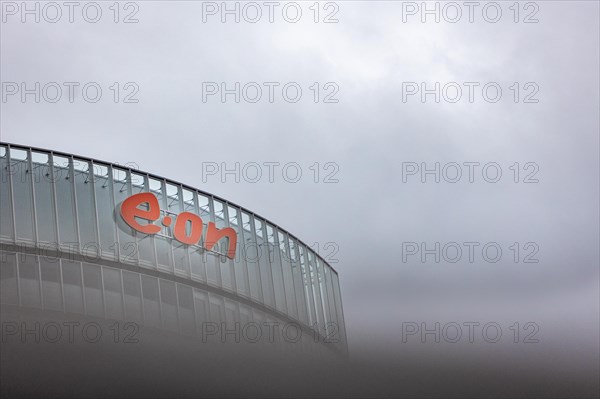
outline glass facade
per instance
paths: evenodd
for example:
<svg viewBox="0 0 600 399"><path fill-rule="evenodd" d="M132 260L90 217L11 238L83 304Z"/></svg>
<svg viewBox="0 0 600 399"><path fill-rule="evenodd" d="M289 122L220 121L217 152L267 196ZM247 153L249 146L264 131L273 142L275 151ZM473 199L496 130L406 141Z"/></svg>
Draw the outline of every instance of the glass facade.
<svg viewBox="0 0 600 399"><path fill-rule="evenodd" d="M271 319L296 323L304 330L333 343L337 350L346 352L346 334L337 272L310 248L291 234L248 210L210 194L169 180L117 165L60 153L5 144L0 144L0 222L2 304L41 308L106 318L137 321L145 325L194 335L202 321L245 322ZM197 245L186 245L173 238L173 226L162 225L159 234L149 235L135 231L122 220L119 213L120 204L131 195L151 191L159 201L161 218L191 211L203 220L203 237ZM227 257L226 241L220 241L209 251L202 245L210 221L220 229L231 227L237 234L237 247L234 259Z"/></svg>

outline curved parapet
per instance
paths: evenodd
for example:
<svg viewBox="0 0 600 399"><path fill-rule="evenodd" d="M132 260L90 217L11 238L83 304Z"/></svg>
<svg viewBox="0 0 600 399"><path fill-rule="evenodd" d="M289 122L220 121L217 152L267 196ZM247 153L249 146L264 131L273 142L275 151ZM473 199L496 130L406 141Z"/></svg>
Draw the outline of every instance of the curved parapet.
<svg viewBox="0 0 600 399"><path fill-rule="evenodd" d="M115 164L58 152L4 143L0 143L0 182L2 273L1 304L12 307L35 308L119 320L135 320L141 324L191 335L202 335L204 323L242 323L272 319L299 329L335 352L345 353L347 349L345 327L337 272L311 248L284 229L252 212L225 199L165 178Z"/></svg>

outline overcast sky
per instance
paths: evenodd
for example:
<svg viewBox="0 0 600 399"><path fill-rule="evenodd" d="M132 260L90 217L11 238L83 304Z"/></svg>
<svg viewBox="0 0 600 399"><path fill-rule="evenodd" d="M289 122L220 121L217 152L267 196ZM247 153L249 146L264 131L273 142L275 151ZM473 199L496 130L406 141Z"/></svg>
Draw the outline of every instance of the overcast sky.
<svg viewBox="0 0 600 399"><path fill-rule="evenodd" d="M339 274L351 350L380 347L392 353L424 348L417 337L402 343L402 323L498 322L504 330L503 347L535 357L571 355L597 368L599 292L598 223L599 42L598 1L539 1L511 9L512 2L498 2L503 15L497 23L488 22L482 15L483 5L473 10L473 23L469 22L469 9L461 5L462 17L454 24L455 9L446 8L438 23L400 2L351 2L321 3L316 24L313 2L299 2L303 14L297 23L287 22L282 13L284 2L276 7L270 24L267 7L261 4L262 16L256 24L243 20L255 18L256 8L240 6L240 24L230 14L222 24L219 3L146 1L120 5L117 24L111 2L99 2L103 13L98 23L87 22L82 15L83 3L73 11L74 23L68 23L68 7L62 6L62 19L49 24L56 11L40 4L40 23L30 14L21 22L21 3L3 2L1 33L2 141L57 150L123 164L132 163L142 170L177 180L223 197L257 212L310 244L316 241ZM423 264L419 254L402 257L405 242L426 243L428 248L456 241L464 251L456 264L429 256ZM456 174L450 163L438 184L430 174L424 184L419 173L403 177L409 162L445 165L454 161L462 166L462 178L456 183L445 182ZM516 322L538 324L538 345L514 345L509 327ZM55 86L49 85L37 104L33 95L9 94L24 81L29 89L55 81L63 87L62 97L54 104ZM234 175L204 175L202 169L224 163L232 170L236 162L249 173L236 183ZM440 81L440 102L407 93L423 82L431 89ZM501 260L493 264L482 257L481 248L491 241L503 249ZM240 81L241 101L207 92L224 83L232 90ZM495 162L503 172L498 183L487 182L482 175L482 165ZM102 97L95 104L83 97L82 87L91 81L102 87ZM295 168L282 177L282 165L298 163L303 176L294 184ZM246 177L253 178L252 161L263 166L263 177L254 184ZM78 82L72 104L64 82ZM265 162L279 162L271 184ZM466 162L479 162L470 184ZM478 242L471 264L465 242ZM243 86L254 81L262 88L262 98L253 104L257 85ZM451 104L456 87L462 87L462 98ZM469 101L466 82L473 82L473 102ZM286 18L293 21L296 8L286 7ZM518 263L510 246L517 242L520 248ZM502 89L501 99L492 103L496 86ZM340 251L332 255L327 243L335 242ZM495 19L495 9L487 7L486 19ZM297 86L303 90L298 102L292 102ZM119 82L119 101L114 103L115 82ZM95 9L90 5L85 18L94 19ZM495 168L487 169L486 179L494 179ZM274 82L272 102L266 82ZM127 14L138 23L122 23ZM527 255L539 263L523 263ZM490 82L486 98L481 88ZM288 83L287 100L281 89ZM432 351L445 348L429 344Z"/></svg>

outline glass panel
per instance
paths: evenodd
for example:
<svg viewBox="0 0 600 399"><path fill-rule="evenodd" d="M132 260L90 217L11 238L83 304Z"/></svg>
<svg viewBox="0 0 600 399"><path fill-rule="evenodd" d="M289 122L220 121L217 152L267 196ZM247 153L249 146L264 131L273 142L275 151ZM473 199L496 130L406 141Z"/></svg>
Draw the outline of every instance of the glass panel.
<svg viewBox="0 0 600 399"><path fill-rule="evenodd" d="M222 202L214 199L213 202L215 219L215 223L218 228L223 228L225 225L224 220L225 216L224 211L224 206Z"/></svg>
<svg viewBox="0 0 600 399"><path fill-rule="evenodd" d="M34 240L34 227L33 214L34 216L32 185L32 174L29 166L27 152L22 150L10 149L11 162L12 182L17 239L32 241Z"/></svg>
<svg viewBox="0 0 600 399"><path fill-rule="evenodd" d="M178 330L178 320L177 297L175 282L159 279L160 287L161 311L163 327L169 330L176 331Z"/></svg>
<svg viewBox="0 0 600 399"><path fill-rule="evenodd" d="M20 254L18 258L20 295L21 305L35 307L41 307L40 281L39 266L37 256Z"/></svg>
<svg viewBox="0 0 600 399"><path fill-rule="evenodd" d="M91 180L89 163L74 159L73 164L75 178L77 215L79 230L80 244L81 250L92 250L97 249L95 206L93 198L92 188L93 184Z"/></svg>
<svg viewBox="0 0 600 399"><path fill-rule="evenodd" d="M0 235L3 237L14 238L13 224L12 203L10 185L10 171L6 147L0 147L0 217L1 221L0 226Z"/></svg>
<svg viewBox="0 0 600 399"><path fill-rule="evenodd" d="M196 317L196 324L197 334L201 335L204 327L204 323L208 322L210 318L208 310L208 294L204 291L198 289L194 289L194 306Z"/></svg>
<svg viewBox="0 0 600 399"><path fill-rule="evenodd" d="M306 296L306 293L304 287L304 277L299 260L299 250L296 239L289 237L290 254L290 258L294 283L296 299L296 303L298 311L298 318L305 323L309 324L309 320Z"/></svg>
<svg viewBox="0 0 600 399"><path fill-rule="evenodd" d="M206 257L206 261L207 281L212 284L219 286L221 285L220 277L220 263L219 258L215 256L213 252L208 252ZM211 221L216 223L218 227L218 222L216 222L215 212L214 211L209 214L207 218L202 220L207 223ZM209 199L209 205L211 209L212 209L220 203L215 204L213 200ZM214 251L219 247L217 245L210 251ZM206 238L206 232L204 236Z"/></svg>
<svg viewBox="0 0 600 399"><path fill-rule="evenodd" d="M63 310L62 292L62 288L60 272L60 264L58 259L49 259L45 257L40 257L40 266L44 309Z"/></svg>
<svg viewBox="0 0 600 399"><path fill-rule="evenodd" d="M180 202L179 186L168 183L166 185L166 191L167 195L166 200L166 209L170 212L177 214L181 212L182 208Z"/></svg>
<svg viewBox="0 0 600 399"><path fill-rule="evenodd" d="M155 236L154 239L156 247L156 252L159 265L164 267L171 271L173 270L172 264L170 239L163 237L159 236Z"/></svg>
<svg viewBox="0 0 600 399"><path fill-rule="evenodd" d="M230 300L224 299L224 312L225 322L228 328L232 330L235 328L235 322L239 322L239 318L237 306L236 302Z"/></svg>
<svg viewBox="0 0 600 399"><path fill-rule="evenodd" d="M118 251L114 221L119 219L118 211L116 211L113 201L112 188L112 184L110 179L109 168L103 165L94 164L94 188L98 219L98 225L100 242L100 246L104 257L109 257L117 261Z"/></svg>
<svg viewBox="0 0 600 399"><path fill-rule="evenodd" d="M210 220L210 211L209 198L203 195L199 194L198 193L198 198L199 214L205 223Z"/></svg>
<svg viewBox="0 0 600 399"><path fill-rule="evenodd" d="M13 253L8 253L4 251L0 251L0 304L11 304L15 305L18 304L18 291L17 272L16 255Z"/></svg>
<svg viewBox="0 0 600 399"><path fill-rule="evenodd" d="M304 290L306 302L306 306L308 313L308 323L312 326L317 322L315 306L314 305L314 298L310 278L311 278L310 273L306 251L305 247L298 243L300 268L302 273Z"/></svg>
<svg viewBox="0 0 600 399"><path fill-rule="evenodd" d="M140 281L140 274L124 271L122 273L124 293L126 318L128 321L143 322L143 316Z"/></svg>
<svg viewBox="0 0 600 399"><path fill-rule="evenodd" d="M58 215L59 238L61 243L74 243L78 242L74 212L74 199L72 182L73 182L69 159L64 157L57 156L53 156L53 167L55 183L55 190Z"/></svg>
<svg viewBox="0 0 600 399"><path fill-rule="evenodd" d="M190 262L192 277L201 281L206 282L206 252L199 247L190 247Z"/></svg>
<svg viewBox="0 0 600 399"><path fill-rule="evenodd" d="M318 258L316 258L317 272L317 287L319 291L320 303L322 311L323 317L323 324L322 328L325 335L330 331L330 326L326 325L331 321L331 317L329 313L329 306L328 302L327 291L323 266L323 262Z"/></svg>
<svg viewBox="0 0 600 399"><path fill-rule="evenodd" d="M187 246L180 244L176 241L172 239L173 250L174 266L176 271L181 273L185 275L185 276L189 276L190 271L188 259L188 253Z"/></svg>
<svg viewBox="0 0 600 399"><path fill-rule="evenodd" d="M220 256L215 259L220 270L222 287L230 290L234 290L235 276L234 262L225 256ZM221 209L221 214L222 220L217 219L217 228L224 228L229 227L229 217L227 211L227 206L215 200L215 204L216 210L220 205ZM222 254L226 253L228 243L227 245L223 239L216 247L218 252Z"/></svg>
<svg viewBox="0 0 600 399"><path fill-rule="evenodd" d="M248 232L251 232L252 228L251 226L251 222L250 215L244 212L242 212L242 222L244 230Z"/></svg>
<svg viewBox="0 0 600 399"><path fill-rule="evenodd" d="M237 227L238 225L238 210L232 206L228 205L227 209L228 211L229 225L232 227Z"/></svg>
<svg viewBox="0 0 600 399"><path fill-rule="evenodd" d="M282 270L287 308L287 314L294 318L298 317L297 305L295 295L295 290L292 272L292 268L289 256L289 252L287 242L287 238L283 233L279 231L277 237L278 237L279 255L278 255Z"/></svg>
<svg viewBox="0 0 600 399"><path fill-rule="evenodd" d="M131 194L136 194L142 192L148 191L148 186L146 182L146 177L143 175L138 173L132 172L130 173L131 187Z"/></svg>
<svg viewBox="0 0 600 399"><path fill-rule="evenodd" d="M178 208L177 201L177 194L172 191L176 191L176 187L171 186L171 194L175 196L174 201L169 201L169 197L165 195L166 187L167 186L164 181L152 178L148 178L148 183L150 191L156 195L161 211L162 217L166 216L165 210L167 210L169 202ZM158 235L154 237L154 243L156 247L157 264L170 271L173 271L171 240L167 238ZM164 226L162 223L158 222L156 224L162 227L160 234L167 237L172 237L172 226ZM174 217L175 213L170 215Z"/></svg>
<svg viewBox="0 0 600 399"><path fill-rule="evenodd" d="M210 321L219 323L225 322L224 300L221 296L209 294L210 314Z"/></svg>
<svg viewBox="0 0 600 399"><path fill-rule="evenodd" d="M142 275L142 287L143 299L144 319L144 323L149 326L160 327L161 323L159 300L158 282L156 278Z"/></svg>
<svg viewBox="0 0 600 399"><path fill-rule="evenodd" d="M151 267L152 268L156 268L156 263L154 249L154 236L148 235L138 234L137 237L138 237L137 246L139 253L139 259L143 264Z"/></svg>
<svg viewBox="0 0 600 399"><path fill-rule="evenodd" d="M48 154L32 152L32 164L34 180L34 186L36 210L36 215L38 238L39 242L57 243L56 230L55 206L53 188L53 179L49 163L49 158Z"/></svg>
<svg viewBox="0 0 600 399"><path fill-rule="evenodd" d="M92 166L93 167L92 171L95 177L96 176L101 177L105 177L109 176L109 167L106 165L99 164L97 163L93 163Z"/></svg>
<svg viewBox="0 0 600 399"><path fill-rule="evenodd" d="M163 204L162 203L163 195L162 190L162 186L163 182L160 180L153 178L148 178L148 184L149 190L155 194L159 199L159 203Z"/></svg>
<svg viewBox="0 0 600 399"><path fill-rule="evenodd" d="M309 273L310 289L312 292L315 309L315 313L317 317L318 328L321 333L324 326L324 319L322 301L320 293L318 278L319 278L317 271L316 258L315 254L308 248L306 252L308 256L309 268L308 267Z"/></svg>
<svg viewBox="0 0 600 399"><path fill-rule="evenodd" d="M114 181L115 186L115 190L117 190L121 192L127 191L128 190L127 179L127 171L123 169L121 169L117 167L112 167L113 183Z"/></svg>
<svg viewBox="0 0 600 399"><path fill-rule="evenodd" d="M285 313L287 312L287 306L283 278L282 263L279 254L279 248L275 236L276 232L272 225L266 224L267 242L266 244L268 257L266 260L270 262L270 266L272 273L276 308Z"/></svg>
<svg viewBox="0 0 600 399"><path fill-rule="evenodd" d="M84 297L85 298L86 314L98 317L104 317L104 309L102 285L102 276L101 267L87 263L83 263Z"/></svg>
<svg viewBox="0 0 600 399"><path fill-rule="evenodd" d="M341 345L345 347L346 345L346 338L345 323L342 308L341 301L341 297L338 277L336 273L332 272L331 274L332 278L332 282L336 307L336 312L337 316L339 336Z"/></svg>
<svg viewBox="0 0 600 399"><path fill-rule="evenodd" d="M104 284L104 300L106 308L106 317L110 319L116 319L121 320L124 318L123 307L123 302L121 280L121 274L120 270L106 267L102 267L102 272Z"/></svg>
<svg viewBox="0 0 600 399"><path fill-rule="evenodd" d="M332 272L330 268L326 264L324 269L326 280L328 304L329 308L329 319L335 326L335 330L332 338L339 340L340 333L338 325L339 325L337 314L336 306L334 296Z"/></svg>
<svg viewBox="0 0 600 399"><path fill-rule="evenodd" d="M243 235L240 228L240 213L238 209L231 206L227 206L229 226L235 230L238 238L238 248L236 251L236 257L234 261L231 261L235 273L236 287L236 291L243 296L249 297L250 293L248 277L248 273L245 256Z"/></svg>
<svg viewBox="0 0 600 399"><path fill-rule="evenodd" d="M187 285L177 284L178 303L180 327L182 334L191 335L195 333L195 321L194 306L193 289Z"/></svg>
<svg viewBox="0 0 600 399"><path fill-rule="evenodd" d="M133 237L133 229L124 222L118 214L122 201L126 199L129 195L130 191L128 172L123 169L112 167L113 184L112 188L113 192L115 208L113 215L117 225L117 233L119 244L114 250L118 252L121 262L137 264L139 253L138 244Z"/></svg>
<svg viewBox="0 0 600 399"><path fill-rule="evenodd" d="M187 189L183 188L182 190L183 208L184 211L195 213L199 213L196 210L195 197L194 192L191 191Z"/></svg>
<svg viewBox="0 0 600 399"><path fill-rule="evenodd" d="M275 297L270 263L268 258L269 252L265 238L264 221L253 216L253 218L256 241L259 251L259 258L260 278L262 283L263 303L268 306L275 308Z"/></svg>
<svg viewBox="0 0 600 399"><path fill-rule="evenodd" d="M219 274L220 261L219 257L213 253L207 251L205 257L206 261L207 281L212 284L221 287L220 280L220 272Z"/></svg>
<svg viewBox="0 0 600 399"><path fill-rule="evenodd" d="M185 254L185 258L183 258L184 255L174 251L175 265L177 271L178 267L186 276L195 275L196 278L199 278L205 281L205 270L203 265L198 263L197 252L200 247L198 242L198 245L182 246L182 248ZM182 187L182 193L183 211L190 212L198 215L199 213L196 202L196 193ZM179 264L178 259L184 262L184 264ZM204 232L204 225L203 228L203 234Z"/></svg>
<svg viewBox="0 0 600 399"><path fill-rule="evenodd" d="M243 211L241 212L243 229L239 238L240 242L238 244L241 248L241 258L245 260L247 271L250 291L250 295L254 300L262 301L262 287L260 279L259 266L259 260L260 250L254 236L250 215Z"/></svg>
<svg viewBox="0 0 600 399"><path fill-rule="evenodd" d="M10 152L10 156L11 160L16 161L27 161L28 159L28 151L26 150L11 148L9 152Z"/></svg>
<svg viewBox="0 0 600 399"><path fill-rule="evenodd" d="M239 311L240 315L239 315L241 327L243 328L249 323L253 321L252 316L252 310L250 307L239 304ZM255 337L251 336L251 339Z"/></svg>
<svg viewBox="0 0 600 399"><path fill-rule="evenodd" d="M64 259L61 260L63 283L63 287L65 307L65 312L84 313L83 294L82 287L81 266L79 262L75 262Z"/></svg>

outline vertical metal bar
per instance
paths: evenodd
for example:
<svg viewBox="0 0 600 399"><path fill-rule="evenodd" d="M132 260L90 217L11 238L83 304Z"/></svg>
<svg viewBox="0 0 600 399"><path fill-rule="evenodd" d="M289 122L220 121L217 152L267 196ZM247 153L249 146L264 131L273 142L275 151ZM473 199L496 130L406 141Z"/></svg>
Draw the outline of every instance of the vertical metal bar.
<svg viewBox="0 0 600 399"><path fill-rule="evenodd" d="M246 243L243 222L242 212L241 208L237 207L236 209L237 217L237 222L239 234L239 239L238 244L238 252L240 256L240 263L244 279L248 293L247 295L250 299L252 296L251 287L249 278L249 274L246 256Z"/></svg>
<svg viewBox="0 0 600 399"><path fill-rule="evenodd" d="M41 262L39 257L38 256L34 256L34 257L38 271L39 281L39 287L40 303L41 309L45 309L44 303L43 286L42 276L41 269Z"/></svg>
<svg viewBox="0 0 600 399"><path fill-rule="evenodd" d="M17 286L18 302L19 306L22 306L22 295L20 271L20 259L19 261L20 256L18 256L18 253L15 253L16 276L17 280Z"/></svg>
<svg viewBox="0 0 600 399"><path fill-rule="evenodd" d="M74 159L71 155L67 158L69 163L68 168L69 170L67 179L69 180L72 188L73 206L72 210L74 217L74 221L75 233L77 241L77 244L79 248L77 252L82 253L80 232L79 225L79 218L77 198L77 194L75 182ZM83 280L83 270L82 272L82 282Z"/></svg>
<svg viewBox="0 0 600 399"><path fill-rule="evenodd" d="M288 308L286 292L285 281L285 276L283 272L283 264L281 259L280 248L279 243L278 230L275 226L271 225L270 227L273 235L273 249L274 255L272 263L270 254L271 250L270 244L267 239L267 247L269 251L269 256L268 260L271 265L271 273L273 279L273 266L278 267L281 271L281 280L283 295L283 303L284 313L288 314ZM276 302L277 306L277 299L275 294Z"/></svg>
<svg viewBox="0 0 600 399"><path fill-rule="evenodd" d="M277 310L277 300L275 292L275 285L273 277L273 272L271 267L271 263L269 258L270 256L270 251L268 239L267 228L267 224L266 220L261 220L262 228L261 228L263 239L263 244L266 249L266 255L265 264L267 267L267 274L268 272L267 280L271 282L272 293L273 297L273 304L272 308Z"/></svg>
<svg viewBox="0 0 600 399"><path fill-rule="evenodd" d="M188 254L192 251L198 252L201 256L201 263L200 261L201 268L201 272L200 277L203 282L207 284L207 275L206 264L204 261L205 254L204 250L200 249L195 249L193 245L188 248ZM199 197L200 193L196 190L194 190L194 204L195 210L194 208L196 214L201 215ZM190 275L192 275L192 258L191 253L189 257L190 259ZM198 247L201 248L201 243L203 239L201 236L201 242L198 243ZM206 234L203 224L203 233L204 237Z"/></svg>
<svg viewBox="0 0 600 399"><path fill-rule="evenodd" d="M57 248L57 252L59 251L61 239L60 238L59 218L58 213L58 202L56 196L56 182L54 168L54 157L53 153L49 153L48 156L49 168L52 178L50 186L51 186L51 194L53 203L55 226L54 226ZM62 265L61 267L61 278L62 276Z"/></svg>
<svg viewBox="0 0 600 399"><path fill-rule="evenodd" d="M87 314L87 309L85 283L84 275L83 270L83 262L79 262L80 270L81 291L82 295L83 307L83 311L86 316Z"/></svg>
<svg viewBox="0 0 600 399"><path fill-rule="evenodd" d="M174 286L175 286L176 306L177 326L178 331L181 335L182 331L182 327L181 324L179 308L180 306L179 297L179 293L178 284L175 282L173 282Z"/></svg>
<svg viewBox="0 0 600 399"><path fill-rule="evenodd" d="M11 204L11 210L12 216L13 236L14 242L18 248L17 237L17 230L16 226L17 222L16 218L15 203L13 183L12 172L12 160L11 162L12 147L9 145L7 148L6 158L7 158L8 175L9 191L10 191L9 196Z"/></svg>
<svg viewBox="0 0 600 399"><path fill-rule="evenodd" d="M107 318L106 303L105 296L104 277L104 267L100 266L101 288L101 293L103 308L103 314L105 319Z"/></svg>
<svg viewBox="0 0 600 399"><path fill-rule="evenodd" d="M12 169L11 155L12 151L12 147L8 144L6 156L7 160L8 174L9 189L10 191L9 196L11 204L12 217L13 223L13 235L14 241L18 250L19 246L17 240L17 233L16 224L17 224L15 208L15 202L13 186ZM20 307L22 304L22 293L20 277L20 257L18 251L15 254L15 261L16 273L17 287L18 303Z"/></svg>
<svg viewBox="0 0 600 399"><path fill-rule="evenodd" d="M60 276L61 299L63 313L64 312L66 312L66 307L64 291L64 281L62 263L62 259L58 259L59 272Z"/></svg>
<svg viewBox="0 0 600 399"><path fill-rule="evenodd" d="M120 282L121 290L121 300L123 313L123 320L127 320L127 312L125 304L125 298L124 283L123 270L119 269Z"/></svg>
<svg viewBox="0 0 600 399"><path fill-rule="evenodd" d="M216 215L214 205L214 199L212 195L208 196L209 204L209 217L210 221L216 224ZM207 254L207 256L212 256L214 257L215 263L215 272L216 270L217 283L218 287L223 288L222 277L220 267L216 267L218 256ZM207 267L208 265L208 257L207 258ZM208 274L208 269L207 271L207 276ZM220 263L220 258L219 261ZM209 304L210 306L210 301Z"/></svg>
<svg viewBox="0 0 600 399"><path fill-rule="evenodd" d="M289 244L289 234L283 230L283 236L285 249L288 257L289 258L290 274L292 282L292 291L294 302L293 306L296 310L297 319L300 320L300 310L298 307L298 294L296 291L296 285L294 279L294 273L292 265L293 262L291 254L291 248Z"/></svg>
<svg viewBox="0 0 600 399"><path fill-rule="evenodd" d="M263 288L261 271L260 264L260 252L258 255L255 265L256 265L257 275L258 276L259 300L262 304L265 304ZM255 220L253 214L249 214L250 230L251 239L253 239L258 253L260 250L259 245L256 234Z"/></svg>
<svg viewBox="0 0 600 399"><path fill-rule="evenodd" d="M186 246L188 247L184 247L186 259L187 259L187 266L188 268L186 276L191 279L192 277L192 267L190 254L191 248L194 246ZM196 212L197 208L197 202L196 204L197 197L193 191L189 190L192 195L192 201L195 215L200 215L198 214L200 213ZM179 191L180 189L181 195L181 201L182 205L181 210L185 209L184 199L183 194L183 189L180 185Z"/></svg>
<svg viewBox="0 0 600 399"><path fill-rule="evenodd" d="M27 165L26 175L30 174L30 180L29 184L31 189L31 205L33 228L33 238L34 246L37 252L39 242L39 238L37 226L36 207L35 192L33 170L32 152L30 148L26 149L27 155L26 161Z"/></svg>
<svg viewBox="0 0 600 399"><path fill-rule="evenodd" d="M162 308L162 297L160 283L160 278L156 278L157 285L158 289L158 298L157 298L159 313L160 327L165 328L162 313L163 315Z"/></svg>
<svg viewBox="0 0 600 399"><path fill-rule="evenodd" d="M127 191L127 195L131 197L133 190L133 180L132 175L131 168L127 168L125 172L126 174L125 179L125 183ZM140 254L139 247L140 247L138 238L136 230L132 230L132 239L133 239L132 243L135 243L136 249L135 247L136 257L136 265L140 265ZM119 246L119 255L120 257L121 246ZM141 288L141 280L140 282L140 290ZM117 232L117 238L118 236L118 230ZM143 296L142 298L142 304L143 302Z"/></svg>
<svg viewBox="0 0 600 399"><path fill-rule="evenodd" d="M233 292L237 293L237 282L235 274L235 268L232 264L233 260L226 258L225 266L229 268L230 272L231 288ZM223 213L224 223L226 228L230 227L229 216L229 206L227 202L223 202ZM219 256L219 263L221 263L221 256ZM231 245L230 241L227 248L229 251L229 245ZM223 250L219 252L224 253Z"/></svg>
<svg viewBox="0 0 600 399"><path fill-rule="evenodd" d="M93 162L89 162L88 165L89 170L88 173L92 175L90 175L91 192L93 207L94 217L94 221L96 229L96 239L98 246L98 251L97 256L102 257L102 250L101 245L99 224L98 211L96 192L95 186L96 180L96 176L94 168L95 164Z"/></svg>
<svg viewBox="0 0 600 399"><path fill-rule="evenodd" d="M154 235L150 236L145 237L150 240L150 243L153 249L154 257L154 265L153 265L155 270L159 270L159 264L157 250L156 239ZM152 191L150 187L150 177L146 174L143 175L145 189L148 191ZM160 308L160 298L159 296L159 310ZM160 291L160 283L159 285L159 293ZM161 326L162 324L162 316L161 318ZM138 235L137 231L135 235ZM140 240L140 242L143 238L143 236ZM159 313L160 315L160 310Z"/></svg>
<svg viewBox="0 0 600 399"><path fill-rule="evenodd" d="M145 325L146 323L145 311L144 300L143 286L142 281L142 277L141 273L138 273L138 277L140 290L141 312L142 323Z"/></svg>

